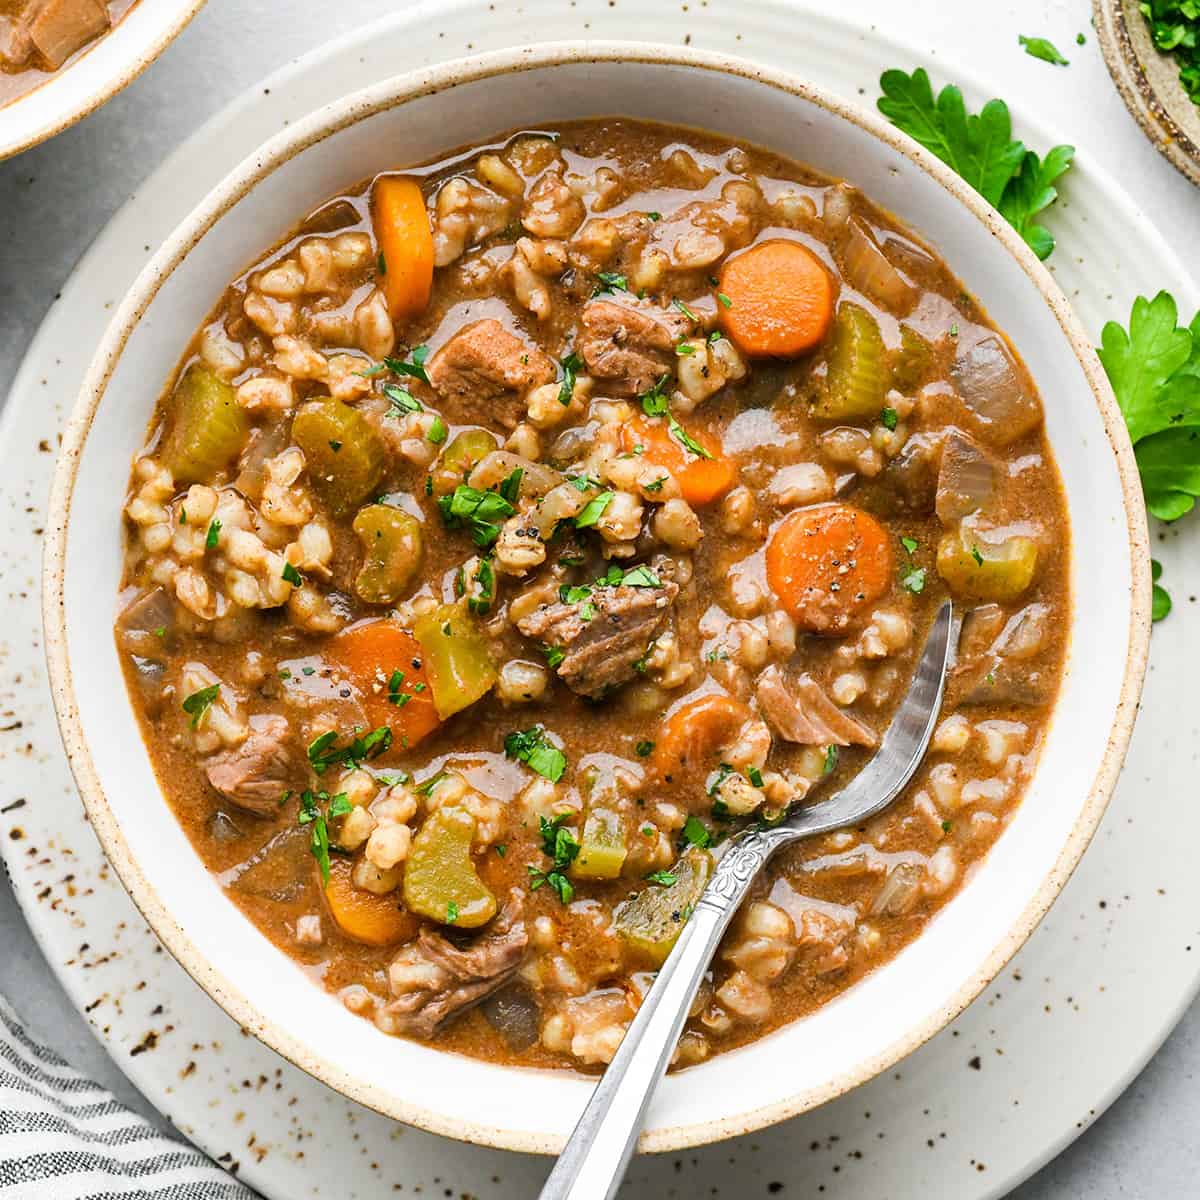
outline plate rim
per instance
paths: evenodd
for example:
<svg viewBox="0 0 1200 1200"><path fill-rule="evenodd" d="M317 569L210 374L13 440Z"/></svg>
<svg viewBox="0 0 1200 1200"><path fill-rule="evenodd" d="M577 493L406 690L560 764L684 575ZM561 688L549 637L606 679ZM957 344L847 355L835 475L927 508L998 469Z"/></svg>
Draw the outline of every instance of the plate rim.
<svg viewBox="0 0 1200 1200"><path fill-rule="evenodd" d="M657 44L605 40L590 42L551 42L459 58L388 79L335 101L342 115L330 123L321 108L274 137L227 175L150 260L119 307L89 369L76 409L68 420L53 483L45 549L43 611L52 694L71 769L107 855L142 915L189 974L233 1017L281 1055L354 1101L435 1133L498 1148L554 1154L565 1138L454 1122L360 1082L268 1022L191 945L129 855L118 824L107 805L79 726L66 652L63 595L65 537L75 468L97 404L125 340L167 272L229 206L280 160L371 112L452 84L518 70L575 62L631 60L718 70L767 83L847 119L912 160L951 193L1001 241L1036 286L1059 323L1094 395L1120 477L1131 556L1130 624L1121 692L1097 774L1059 855L1022 914L967 981L933 1015L874 1058L819 1088L735 1116L645 1131L638 1148L650 1152L681 1149L753 1131L795 1115L853 1089L913 1051L953 1019L991 981L1032 932L1073 871L1103 815L1129 741L1145 670L1149 636L1149 556L1145 512L1131 446L1113 394L1090 342L1059 286L1006 222L948 168L878 116L785 70L723 53Z"/></svg>

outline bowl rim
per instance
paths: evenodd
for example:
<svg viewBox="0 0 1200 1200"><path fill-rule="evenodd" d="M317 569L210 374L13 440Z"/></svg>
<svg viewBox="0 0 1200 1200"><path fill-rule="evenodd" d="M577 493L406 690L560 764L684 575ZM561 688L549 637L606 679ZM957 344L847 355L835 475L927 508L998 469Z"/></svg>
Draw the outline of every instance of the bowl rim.
<svg viewBox="0 0 1200 1200"><path fill-rule="evenodd" d="M563 1135L514 1130L453 1118L363 1081L309 1045L273 1024L198 951L142 872L109 805L83 735L67 648L65 581L67 538L73 492L84 445L103 395L128 339L166 279L215 223L276 168L300 152L358 121L411 99L514 72L578 64L625 62L724 73L770 86L854 124L912 162L967 208L1027 274L1057 321L1093 394L1118 471L1131 555L1130 609L1124 671L1114 718L1094 780L1056 860L1019 917L966 981L925 1019L877 1055L791 1097L735 1115L643 1131L637 1148L643 1153L680 1150L755 1131L842 1096L907 1056L954 1019L991 981L1027 939L1068 880L1096 830L1117 780L1137 712L1149 646L1151 585L1146 514L1132 446L1114 394L1087 335L1057 283L1015 231L973 188L932 155L876 114L782 70L723 53L645 42L608 40L591 42L555 42L488 52L406 72L350 94L293 123L248 156L195 206L138 274L98 346L64 430L48 508L42 576L44 633L50 686L67 758L89 819L122 884L154 932L184 969L233 1019L286 1059L347 1097L382 1114L433 1133L492 1148L557 1155L566 1139Z"/></svg>
<svg viewBox="0 0 1200 1200"><path fill-rule="evenodd" d="M61 103L39 124L22 129L20 119L14 122L16 133L10 142L0 138L0 162L51 139L100 108L143 73L168 47L204 6L207 0L173 0L178 10L155 35L139 48L131 47L132 55L113 75L101 79L98 87L86 90L78 99ZM128 20L135 17L140 4L128 10L117 24L93 44L86 47L78 58L53 72L27 92L20 93L0 108L0 119L19 113L21 108L34 94L45 94L48 89L66 89L59 81L73 72L86 70L85 64L100 42L119 37ZM144 0L147 5L161 0Z"/></svg>

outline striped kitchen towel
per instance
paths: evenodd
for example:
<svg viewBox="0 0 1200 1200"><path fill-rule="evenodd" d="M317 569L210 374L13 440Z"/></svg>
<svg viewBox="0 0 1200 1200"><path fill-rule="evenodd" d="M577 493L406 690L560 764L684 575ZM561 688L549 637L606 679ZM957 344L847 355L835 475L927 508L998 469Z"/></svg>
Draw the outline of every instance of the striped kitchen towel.
<svg viewBox="0 0 1200 1200"><path fill-rule="evenodd" d="M7 1002L0 996L0 1199L14 1200L255 1200L255 1195L190 1146L164 1136L101 1087L82 1076L51 1049L30 1037Z"/></svg>

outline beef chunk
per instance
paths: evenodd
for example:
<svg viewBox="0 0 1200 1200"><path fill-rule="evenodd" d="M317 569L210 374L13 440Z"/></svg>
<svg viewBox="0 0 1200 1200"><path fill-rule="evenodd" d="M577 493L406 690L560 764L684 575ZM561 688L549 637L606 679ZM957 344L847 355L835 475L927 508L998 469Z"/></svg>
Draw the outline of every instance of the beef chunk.
<svg viewBox="0 0 1200 1200"><path fill-rule="evenodd" d="M654 638L664 629L679 588L667 575L659 563L654 568L663 585L655 588L624 586L594 588L584 601L572 604L558 602L541 606L517 622L521 632L547 646L559 648L565 653L556 671L574 692L595 698L636 675L635 663L644 656Z"/></svg>
<svg viewBox="0 0 1200 1200"><path fill-rule="evenodd" d="M295 765L289 744L289 725L284 717L273 714L251 716L249 736L239 746L214 754L204 766L210 785L224 797L241 808L258 815L269 815L277 811L281 799L295 773Z"/></svg>
<svg viewBox="0 0 1200 1200"><path fill-rule="evenodd" d="M873 747L878 743L875 733L836 705L813 678L806 673L790 683L777 665L771 665L760 675L756 690L758 705L769 723L784 740L812 746L855 745Z"/></svg>
<svg viewBox="0 0 1200 1200"><path fill-rule="evenodd" d="M556 376L554 364L540 349L509 332L497 319L489 318L467 325L452 337L429 359L426 370L431 384L448 405L448 414L456 421L486 425L498 421L509 428L515 427L524 411L521 393L534 386L553 381Z"/></svg>
<svg viewBox="0 0 1200 1200"><path fill-rule="evenodd" d="M99 0L44 0L34 5L24 18L29 38L41 57L50 68L56 70L72 55L86 44L107 31L110 26L107 5Z"/></svg>
<svg viewBox="0 0 1200 1200"><path fill-rule="evenodd" d="M394 999L384 1010L398 1032L430 1038L444 1022L498 990L515 974L523 959L528 941L520 895L516 890L490 930L462 948L425 926L416 941L404 947L390 965L389 978Z"/></svg>
<svg viewBox="0 0 1200 1200"><path fill-rule="evenodd" d="M615 395L634 395L650 390L661 377L673 369L676 344L690 331L690 323L681 313L647 303L601 299L590 302L584 309L578 346L591 375L604 381L604 390Z"/></svg>

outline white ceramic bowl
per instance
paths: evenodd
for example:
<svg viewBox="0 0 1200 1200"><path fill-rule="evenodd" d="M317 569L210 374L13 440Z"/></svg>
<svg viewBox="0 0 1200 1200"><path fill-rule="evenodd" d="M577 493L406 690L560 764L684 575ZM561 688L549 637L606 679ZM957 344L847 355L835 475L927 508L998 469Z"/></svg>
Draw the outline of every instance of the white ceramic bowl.
<svg viewBox="0 0 1200 1200"><path fill-rule="evenodd" d="M205 0L141 0L114 28L62 69L46 76L39 85L0 108L0 161L59 133L98 108L145 70L202 7Z"/></svg>
<svg viewBox="0 0 1200 1200"><path fill-rule="evenodd" d="M1044 396L1048 428L1065 482L1074 534L1070 651L1065 682L1036 776L1010 827L962 890L914 944L853 989L801 1022L665 1081L652 1104L642 1149L675 1149L755 1129L839 1095L888 1066L936 1032L979 992L1027 937L1062 886L1097 826L1127 745L1144 669L1148 636L1149 585L1145 519L1133 456L1119 413L1087 338L1051 278L1008 227L970 188L882 121L778 71L687 49L608 43L501 52L406 75L331 105L273 139L202 200L140 275L105 335L66 433L50 509L44 595L49 667L63 738L90 817L120 877L168 949L234 1018L288 1058L355 1100L435 1132L505 1148L556 1152L585 1102L591 1085L570 1073L506 1069L382 1035L311 983L221 895L161 797L122 682L111 630L120 570L121 505L125 480L160 389L183 346L227 283L307 212L352 181L517 127L616 113L704 127L764 145L851 181L929 239L1019 347Z"/></svg>

